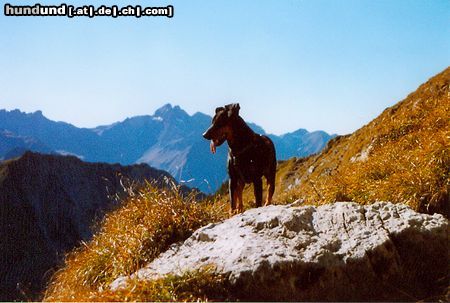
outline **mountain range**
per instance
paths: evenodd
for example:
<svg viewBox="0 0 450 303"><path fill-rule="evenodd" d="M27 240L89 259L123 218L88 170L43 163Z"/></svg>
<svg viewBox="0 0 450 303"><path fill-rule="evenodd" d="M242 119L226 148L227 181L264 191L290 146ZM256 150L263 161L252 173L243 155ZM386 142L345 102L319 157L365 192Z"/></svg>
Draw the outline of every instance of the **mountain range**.
<svg viewBox="0 0 450 303"><path fill-rule="evenodd" d="M180 182L192 187L196 187L207 193L214 193L227 178L226 169L227 148L220 148L214 156L209 151L209 143L200 136L211 122L211 117L200 112L190 115L178 106L167 104L160 108L152 115L136 116L108 125L91 128L79 128L64 122L55 122L45 117L41 111L26 113L16 110L0 110L0 159L6 159L18 156L27 150L64 155L73 155L85 161L94 162L119 163L123 165L146 163L153 167L167 171ZM276 145L278 160L305 156L319 152L334 136L322 131L309 132L303 129L279 136L269 135ZM260 126L248 123L257 133L266 134Z"/></svg>

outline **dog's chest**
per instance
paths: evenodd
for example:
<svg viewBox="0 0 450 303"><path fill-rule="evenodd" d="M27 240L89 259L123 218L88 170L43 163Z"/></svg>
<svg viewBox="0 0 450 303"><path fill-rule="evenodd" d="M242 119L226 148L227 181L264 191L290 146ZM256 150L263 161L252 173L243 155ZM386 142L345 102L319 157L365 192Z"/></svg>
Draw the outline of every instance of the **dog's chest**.
<svg viewBox="0 0 450 303"><path fill-rule="evenodd" d="M259 163L257 155L254 153L249 153L244 155L239 156L235 156L229 155L229 164L237 176L238 177L248 183L253 181L256 178L261 177L261 163Z"/></svg>

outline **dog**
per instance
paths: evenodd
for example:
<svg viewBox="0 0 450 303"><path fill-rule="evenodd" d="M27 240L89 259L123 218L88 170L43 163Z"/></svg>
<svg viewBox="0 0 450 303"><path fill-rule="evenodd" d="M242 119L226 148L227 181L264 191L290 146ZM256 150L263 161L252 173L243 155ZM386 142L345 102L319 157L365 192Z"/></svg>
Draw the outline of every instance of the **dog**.
<svg viewBox="0 0 450 303"><path fill-rule="evenodd" d="M258 207L262 206L262 177L265 177L268 185L267 194L265 205L271 204L275 188L276 168L276 153L274 145L271 139L264 135L256 134L245 122L239 115L240 105L235 103L216 108L215 115L212 120L212 124L203 134L204 138L211 141L210 146L211 151L214 155L217 147L227 141L229 147L228 158L229 192L231 205L230 214L239 213L243 211L243 206L242 195L245 184L253 183L256 206Z"/></svg>

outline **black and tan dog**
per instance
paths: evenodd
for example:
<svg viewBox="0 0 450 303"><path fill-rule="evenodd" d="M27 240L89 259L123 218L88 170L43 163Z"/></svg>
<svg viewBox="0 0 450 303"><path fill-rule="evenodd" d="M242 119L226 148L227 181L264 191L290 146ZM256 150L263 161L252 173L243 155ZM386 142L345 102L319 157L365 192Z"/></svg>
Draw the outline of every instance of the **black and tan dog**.
<svg viewBox="0 0 450 303"><path fill-rule="evenodd" d="M270 205L275 187L276 165L276 156L274 144L267 136L255 134L239 115L240 106L236 103L227 105L223 107L216 108L215 115L212 120L212 124L203 135L204 139L211 140L211 152L215 153L216 147L222 145L226 140L229 146L228 161L229 185L229 189L231 205L231 213L242 212L243 208L242 195L244 187L246 183L253 183L254 189L254 193L257 207L262 206L262 175L267 179L268 189L265 205Z"/></svg>

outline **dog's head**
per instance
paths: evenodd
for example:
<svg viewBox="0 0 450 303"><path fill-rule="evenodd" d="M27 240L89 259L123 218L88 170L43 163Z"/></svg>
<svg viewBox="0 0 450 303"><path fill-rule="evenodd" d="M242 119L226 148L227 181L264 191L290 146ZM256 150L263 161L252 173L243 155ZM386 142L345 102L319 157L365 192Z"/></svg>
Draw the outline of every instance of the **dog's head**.
<svg viewBox="0 0 450 303"><path fill-rule="evenodd" d="M232 121L238 117L240 107L238 103L229 104L222 107L218 107L215 111L215 115L212 120L212 125L207 129L203 135L204 139L211 140L210 148L212 153L216 153L216 147L222 145L226 140L230 138L231 134L231 125Z"/></svg>

